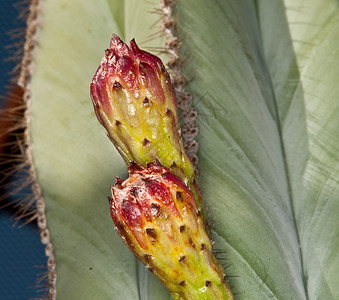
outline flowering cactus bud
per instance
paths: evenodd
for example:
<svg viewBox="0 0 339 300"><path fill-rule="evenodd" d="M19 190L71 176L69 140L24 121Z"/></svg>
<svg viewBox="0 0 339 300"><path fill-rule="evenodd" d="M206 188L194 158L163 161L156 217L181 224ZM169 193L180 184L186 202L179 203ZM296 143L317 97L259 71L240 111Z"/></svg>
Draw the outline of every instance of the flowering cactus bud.
<svg viewBox="0 0 339 300"><path fill-rule="evenodd" d="M157 276L169 290L174 299L233 299L232 294L225 281L225 274L212 252L212 246L209 238L205 230L199 207L187 186L172 172L158 163L148 163L146 168L132 162L129 166L129 178L124 181L118 179L112 188L112 196L110 200L111 214L119 234L133 253L145 264L147 268Z"/></svg>
<svg viewBox="0 0 339 300"><path fill-rule="evenodd" d="M101 124L106 128L109 137L119 152L127 163L134 161L144 166L148 162L158 160L165 166L169 168L184 181L186 181L201 209L204 220L206 220L205 210L203 206L199 189L196 184L196 177L194 168L184 149L180 129L175 93L168 74L163 64L159 58L140 49L133 39L128 47L117 35L113 35L111 42L91 83L90 91L96 115Z"/></svg>
<svg viewBox="0 0 339 300"><path fill-rule="evenodd" d="M164 165L169 166L174 163L184 170L187 175L193 176L193 167L184 150L180 132L175 93L168 74L159 58L149 53L139 49L134 40L130 41L130 47L123 43L119 37L114 35L111 41L110 48L106 50L105 55L92 81L90 89L94 108L98 119L106 129L110 138L127 163L135 161L143 165L150 161L157 159Z"/></svg>

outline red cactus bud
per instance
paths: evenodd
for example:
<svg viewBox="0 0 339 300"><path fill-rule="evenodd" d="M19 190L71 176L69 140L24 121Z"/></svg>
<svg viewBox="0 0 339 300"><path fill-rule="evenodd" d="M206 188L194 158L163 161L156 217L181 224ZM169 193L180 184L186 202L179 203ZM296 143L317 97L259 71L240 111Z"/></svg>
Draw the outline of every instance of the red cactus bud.
<svg viewBox="0 0 339 300"><path fill-rule="evenodd" d="M117 35L113 35L109 49L107 49L99 67L91 83L90 91L97 118L106 129L111 139L128 164L133 160L145 165L147 161L154 161L156 158L169 165L174 161L184 161L180 164L187 169L192 169L192 165L185 155L180 134L175 93L168 74L159 58L139 48L133 39L128 47Z"/></svg>
<svg viewBox="0 0 339 300"><path fill-rule="evenodd" d="M187 186L172 172L158 163L148 163L146 168L133 162L129 166L129 178L122 182L119 178L112 188L111 213L118 232L130 249L168 288L174 299L234 299L224 279L225 274L213 254L211 242L205 230L199 207L196 202L193 195Z"/></svg>

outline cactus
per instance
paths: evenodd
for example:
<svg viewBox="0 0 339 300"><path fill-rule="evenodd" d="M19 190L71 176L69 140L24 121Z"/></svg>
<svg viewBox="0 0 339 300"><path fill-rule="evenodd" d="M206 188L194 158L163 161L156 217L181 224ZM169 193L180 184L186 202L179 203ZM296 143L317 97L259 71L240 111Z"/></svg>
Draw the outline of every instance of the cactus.
<svg viewBox="0 0 339 300"><path fill-rule="evenodd" d="M338 299L338 204L338 102L338 69L334 66L338 58L338 6L335 0L311 1L294 0L274 1L162 0L159 4L148 1L124 0L73 1L59 0L33 0L19 85L24 89L25 118L15 128L28 127L18 147L24 153L20 158L34 190L37 209L29 216L37 218L43 242L48 246L49 298L73 299L169 299L168 292L153 275L137 262L114 231L105 199L114 175L125 177L126 165L104 135L100 135L100 128L89 102L88 85L109 37L114 31L125 40L135 38L142 47L153 53L160 53L162 59L169 67L183 121L193 129L183 126L184 146L189 156L199 148L199 180L210 217L217 254L226 252L231 263L226 270L229 282L238 299Z"/></svg>

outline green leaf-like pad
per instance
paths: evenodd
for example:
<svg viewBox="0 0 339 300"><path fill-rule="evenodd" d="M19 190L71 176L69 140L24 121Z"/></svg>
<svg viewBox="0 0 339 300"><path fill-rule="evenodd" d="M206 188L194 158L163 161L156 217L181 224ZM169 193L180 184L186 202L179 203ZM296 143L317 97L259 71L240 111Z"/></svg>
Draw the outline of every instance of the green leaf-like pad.
<svg viewBox="0 0 339 300"><path fill-rule="evenodd" d="M190 33L183 52L192 51L191 64L187 64L186 73L194 72L194 79L188 87L195 97L195 104L199 113L198 117L200 152L200 170L203 193L216 233L216 248L228 251L231 265L226 271L230 275L239 275L229 279L234 292L239 294L239 299L337 299L339 295L336 287L339 282L334 270L339 266L338 252L339 244L338 157L339 145L336 132L339 124L337 93L339 72L335 65L338 58L338 4L334 1L311 2L295 1L257 1L256 5L251 1L214 1L208 5L201 1L179 1L180 23L183 36Z"/></svg>
<svg viewBox="0 0 339 300"><path fill-rule="evenodd" d="M215 249L228 252L230 265L226 270L230 284L239 299L338 299L339 239L339 163L339 112L338 89L339 71L339 6L336 0L309 1L295 0L224 1L178 0L175 13L179 21L179 33L184 42L180 50L182 57L188 57L184 69L187 79L193 78L187 87L194 97L194 105L198 111L200 181L216 241ZM135 37L141 47L163 47L164 37L143 43L160 28L152 26L161 16L148 13L158 6L147 1L85 1L45 0L41 12L39 42L35 50L34 71L31 83L31 102L30 113L33 160L46 205L47 219L56 258L57 270L57 298L62 299L169 299L169 294L149 272L139 265L115 232L106 198L116 175L124 177L126 167L95 118L89 94L89 84L113 32L127 40Z"/></svg>

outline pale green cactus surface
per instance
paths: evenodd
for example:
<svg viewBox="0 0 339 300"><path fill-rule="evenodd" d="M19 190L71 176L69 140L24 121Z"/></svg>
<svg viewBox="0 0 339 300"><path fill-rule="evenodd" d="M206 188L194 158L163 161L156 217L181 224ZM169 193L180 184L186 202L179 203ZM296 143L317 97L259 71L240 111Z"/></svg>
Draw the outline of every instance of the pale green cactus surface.
<svg viewBox="0 0 339 300"><path fill-rule="evenodd" d="M177 21L178 32L182 44L178 51L183 60L186 88L193 96L193 105L198 113L199 179L219 258L225 258L227 280L237 299L261 300L266 299L339 299L339 180L339 84L339 3L335 0L310 1L296 0L221 1L177 0L174 4L173 16ZM140 47L156 54L164 48L165 36L161 35L161 10L157 1L119 1L43 0L40 5L38 42L33 51L32 77L28 87L30 92L29 113L32 158L46 207L47 222L56 262L56 297L63 300L122 299L163 300L171 297L158 279L134 258L115 231L110 215L107 198L116 176L127 178L125 163L107 138L103 129L96 119L89 94L89 84L113 33L117 34L125 41L135 38ZM166 62L167 56L163 54L162 59Z"/></svg>

